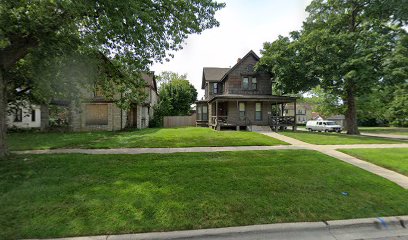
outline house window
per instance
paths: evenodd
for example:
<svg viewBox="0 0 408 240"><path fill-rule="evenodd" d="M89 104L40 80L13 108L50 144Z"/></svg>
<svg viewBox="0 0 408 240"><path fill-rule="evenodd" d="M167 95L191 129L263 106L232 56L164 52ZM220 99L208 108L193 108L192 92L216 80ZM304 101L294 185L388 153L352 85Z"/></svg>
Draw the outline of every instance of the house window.
<svg viewBox="0 0 408 240"><path fill-rule="evenodd" d="M20 108L16 109L16 110L14 122L22 122L22 110L23 109Z"/></svg>
<svg viewBox="0 0 408 240"><path fill-rule="evenodd" d="M106 104L87 104L86 107L86 125L108 125L108 105Z"/></svg>
<svg viewBox="0 0 408 240"><path fill-rule="evenodd" d="M256 78L252 78L251 83L252 81L252 89L255 90L257 89L257 79Z"/></svg>
<svg viewBox="0 0 408 240"><path fill-rule="evenodd" d="M36 121L36 111L34 110L32 110L31 115L31 121L34 122Z"/></svg>
<svg viewBox="0 0 408 240"><path fill-rule="evenodd" d="M213 94L218 94L218 84L217 83L213 83Z"/></svg>
<svg viewBox="0 0 408 240"><path fill-rule="evenodd" d="M202 120L208 120L208 111L207 106L202 106Z"/></svg>
<svg viewBox="0 0 408 240"><path fill-rule="evenodd" d="M249 89L249 78L248 77L244 77L242 81L242 88L245 89Z"/></svg>
<svg viewBox="0 0 408 240"><path fill-rule="evenodd" d="M197 106L197 120L202 120L202 106Z"/></svg>
<svg viewBox="0 0 408 240"><path fill-rule="evenodd" d="M245 118L245 103L241 103L243 102L239 103L239 115L241 120Z"/></svg>
<svg viewBox="0 0 408 240"><path fill-rule="evenodd" d="M255 120L258 121L262 120L262 104L260 103L256 103L255 106Z"/></svg>

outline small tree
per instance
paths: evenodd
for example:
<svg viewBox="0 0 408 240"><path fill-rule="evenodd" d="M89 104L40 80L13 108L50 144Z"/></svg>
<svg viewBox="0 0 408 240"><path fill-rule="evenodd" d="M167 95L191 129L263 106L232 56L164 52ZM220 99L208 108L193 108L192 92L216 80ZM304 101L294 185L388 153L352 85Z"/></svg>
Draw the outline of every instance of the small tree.
<svg viewBox="0 0 408 240"><path fill-rule="evenodd" d="M194 86L186 79L187 75L186 74L182 75L172 72L164 72L158 76L159 81L162 81L159 91L160 100L155 110L155 117L153 125L157 126L161 124L163 116L181 116L190 114L191 107L195 102L197 98L198 93Z"/></svg>

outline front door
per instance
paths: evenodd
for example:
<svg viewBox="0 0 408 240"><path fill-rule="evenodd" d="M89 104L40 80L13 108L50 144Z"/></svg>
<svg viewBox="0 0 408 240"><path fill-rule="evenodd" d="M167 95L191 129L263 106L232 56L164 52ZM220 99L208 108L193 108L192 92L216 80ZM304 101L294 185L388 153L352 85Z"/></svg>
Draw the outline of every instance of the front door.
<svg viewBox="0 0 408 240"><path fill-rule="evenodd" d="M228 116L228 103L226 102L219 102L218 105L218 116Z"/></svg>

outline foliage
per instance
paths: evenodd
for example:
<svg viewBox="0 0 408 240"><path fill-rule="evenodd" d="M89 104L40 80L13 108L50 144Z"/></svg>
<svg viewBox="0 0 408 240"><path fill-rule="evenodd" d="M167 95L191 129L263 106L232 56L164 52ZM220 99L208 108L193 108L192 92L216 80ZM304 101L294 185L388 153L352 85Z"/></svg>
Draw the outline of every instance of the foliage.
<svg viewBox="0 0 408 240"><path fill-rule="evenodd" d="M215 13L226 5L209 0L173 1L169 0L147 1L97 0L99 1L83 0L74 1L68 0L47 0L31 1L23 0L21 1L0 1L0 157L5 154L5 109L8 95L16 94L20 96L10 98L11 102L18 97L27 96L35 101L48 103L51 97L59 97L59 94L69 93L75 100L83 88L81 79L86 79L89 89L96 84L101 87L108 98L120 94L124 100L117 104L124 109L131 103L143 101L142 93L143 85L139 73L147 70L148 65L154 61L168 60L172 55L169 51L181 50L183 41L192 33L200 33L205 30L220 25L214 17ZM99 62L100 58L96 55L101 54L112 60L111 64L121 69L126 74L112 75L112 71L105 71L106 63L101 66L93 61ZM24 90L23 92L15 92L16 88Z"/></svg>
<svg viewBox="0 0 408 240"><path fill-rule="evenodd" d="M312 105L312 111L317 112L323 117L328 117L334 115L344 114L344 107L342 103L342 100L337 96L328 92L323 90L320 86L317 86L307 93L310 95L302 100Z"/></svg>
<svg viewBox="0 0 408 240"><path fill-rule="evenodd" d="M160 84L159 93L160 99L154 110L155 114L155 119L153 119L151 123L156 127L162 126L162 120L164 116L179 116L190 115L191 105L195 103L198 94L195 88L187 79L187 74L179 74L174 72L166 71L163 72L157 77Z"/></svg>
<svg viewBox="0 0 408 240"><path fill-rule="evenodd" d="M404 127L408 127L408 83L407 83L398 88L394 93L394 98L390 104L390 105L386 113L387 118L390 122L392 125L397 126Z"/></svg>
<svg viewBox="0 0 408 240"><path fill-rule="evenodd" d="M281 88L283 92L289 92L308 91L318 84L326 92L340 98L345 109L348 133L353 134L358 134L357 123L356 97L369 93L375 85L385 81L385 64L389 55L395 50L399 40L408 34L401 26L407 23L408 17L406 13L407 5L400 1L336 0L332 1L314 0L306 9L309 15L300 32L292 32L289 37L280 37L274 42L264 44L263 55L257 67L269 71L277 81L277 86ZM391 69L395 69L392 65L388 65Z"/></svg>
<svg viewBox="0 0 408 240"><path fill-rule="evenodd" d="M187 74L180 74L170 71L162 71L158 77L157 75L157 82L159 90L162 84L167 84L174 80L186 80L187 78Z"/></svg>

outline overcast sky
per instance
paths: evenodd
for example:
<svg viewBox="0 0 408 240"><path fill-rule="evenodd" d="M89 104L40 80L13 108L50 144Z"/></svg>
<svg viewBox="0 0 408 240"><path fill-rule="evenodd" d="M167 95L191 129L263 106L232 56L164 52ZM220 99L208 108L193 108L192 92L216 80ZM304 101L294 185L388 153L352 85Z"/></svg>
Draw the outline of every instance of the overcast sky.
<svg viewBox="0 0 408 240"><path fill-rule="evenodd" d="M238 58L243 57L248 51L252 50L260 56L260 50L265 42L271 42L277 39L278 35L288 35L289 32L300 29L302 24L306 17L305 8L312 0L226 0L222 1L218 0L218 2L225 2L227 6L216 14L216 18L220 23L220 27L206 30L201 35L190 35L184 45L184 49L175 53L175 57L168 62L161 64L153 64L152 69L156 75L163 71L172 71L182 74L187 73L189 81L197 88L199 95L200 100L204 93L201 89L201 80L203 67L229 67L233 66Z"/></svg>

